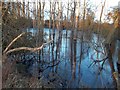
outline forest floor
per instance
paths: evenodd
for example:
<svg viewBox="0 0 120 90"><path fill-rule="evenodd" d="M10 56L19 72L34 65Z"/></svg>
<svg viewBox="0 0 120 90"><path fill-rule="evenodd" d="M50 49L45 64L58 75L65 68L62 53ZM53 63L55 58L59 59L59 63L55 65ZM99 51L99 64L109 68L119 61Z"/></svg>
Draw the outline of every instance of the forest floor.
<svg viewBox="0 0 120 90"><path fill-rule="evenodd" d="M22 71L21 73L19 72L15 65L13 65L12 68L11 72L8 74L7 78L3 81L2 82L2 88L65 88L69 87L69 83L71 82L67 81L66 81L62 79L61 78L57 73L50 72L47 76L45 76L41 74L41 77L39 78L36 76L32 76L26 72ZM86 88L83 84L82 88ZM5 76L4 74L3 77Z"/></svg>
<svg viewBox="0 0 120 90"><path fill-rule="evenodd" d="M60 80L59 76L56 75L52 73L49 73L48 77L47 78L43 76L42 75L40 79L39 79L36 77L31 76L26 73L19 73L15 67L14 67L11 73L9 73L7 78L4 82L3 80L3 88L62 88L63 87L63 83L61 79Z"/></svg>

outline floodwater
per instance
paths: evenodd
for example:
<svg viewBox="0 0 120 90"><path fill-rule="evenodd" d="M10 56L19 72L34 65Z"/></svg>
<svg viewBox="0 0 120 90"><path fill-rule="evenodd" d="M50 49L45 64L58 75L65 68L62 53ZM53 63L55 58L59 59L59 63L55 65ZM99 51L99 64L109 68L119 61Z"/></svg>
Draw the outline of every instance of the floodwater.
<svg viewBox="0 0 120 90"><path fill-rule="evenodd" d="M103 68L100 72L100 69L102 66L103 61L95 63L94 64L94 60L101 60L105 58L106 56L104 47L105 46L98 42L97 43L98 39L96 34L92 34L92 38L88 38L91 40L87 40L90 42L83 42L82 47L83 52L82 57L82 59L80 59L81 47L81 40L79 39L76 40L76 50L74 50L75 48L73 47L73 52L76 52L73 57L76 57L75 66L72 64L70 64L74 62L71 62L71 41L70 39L71 35L71 31L69 30L62 30L62 38L60 46L60 52L57 58L58 62L60 59L60 63L57 65L53 67L50 67L44 70L42 74L45 77L47 77L49 73L53 72L53 68L57 68L55 73L60 76L63 81L64 87L77 88L83 87L94 88L114 88L113 79L110 66L108 60L105 60L104 65L103 63ZM55 44L54 48L49 44L44 47L43 52L44 52L42 56L41 57L41 61L50 62L52 61L52 56L55 60L56 48L56 44L58 40L58 30L55 30ZM36 67L38 67L38 65L42 65L42 68L48 67L46 66L48 65L38 64L36 60L30 68L30 71L33 75L34 76L36 75L35 72ZM45 34L44 38L47 42L49 39L50 30L52 33L52 29L44 28L44 32ZM116 50L114 56L114 61L115 71L116 69L117 55L117 51ZM37 31L37 29L30 28L28 31L35 35ZM100 44L98 48L97 46L97 50L99 50L98 55L94 48L95 44L94 43ZM100 42L104 42L104 40L105 39L101 38ZM53 50L54 58L52 55L52 49ZM67 38L66 37L66 32L68 33ZM78 32L78 35L82 34L80 33L82 32ZM51 37L53 37L52 35ZM116 48L118 48L117 46ZM74 70L74 74L73 72Z"/></svg>

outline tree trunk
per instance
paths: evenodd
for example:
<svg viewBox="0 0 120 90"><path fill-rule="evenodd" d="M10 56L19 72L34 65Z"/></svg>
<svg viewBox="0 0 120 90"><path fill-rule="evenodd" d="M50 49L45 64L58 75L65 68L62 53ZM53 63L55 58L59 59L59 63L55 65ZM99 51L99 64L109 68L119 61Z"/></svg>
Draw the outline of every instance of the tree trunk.
<svg viewBox="0 0 120 90"><path fill-rule="evenodd" d="M73 55L72 62L73 65L72 70L72 79L74 80L75 79L76 67L76 32L77 34L76 30L77 31L75 26L77 25L75 25L76 19L75 21L76 15L75 13L76 9L76 2L74 2L74 6L73 15L73 24L72 31L73 35L72 40L72 44L70 45L74 45L70 48L72 49L72 47L74 51L72 51Z"/></svg>
<svg viewBox="0 0 120 90"><path fill-rule="evenodd" d="M117 65L118 73L118 77L117 86L118 90L120 89L120 48L119 46L118 55L118 60Z"/></svg>
<svg viewBox="0 0 120 90"><path fill-rule="evenodd" d="M69 19L68 21L69 14L69 10L67 8L67 17L66 30L66 41L65 54L65 58L67 54L67 45L68 33L68 29L69 21L68 23ZM67 6L69 9L69 0L68 1L68 6ZM66 59L64 60L66 61ZM66 64L66 62L64 63Z"/></svg>
<svg viewBox="0 0 120 90"><path fill-rule="evenodd" d="M23 0L22 11L22 16L25 17L25 1Z"/></svg>
<svg viewBox="0 0 120 90"><path fill-rule="evenodd" d="M52 14L51 5L51 1L50 3L50 15L49 19L50 17L49 22L49 38L51 41L51 32L52 20ZM51 44L49 44L49 61L51 61Z"/></svg>
<svg viewBox="0 0 120 90"><path fill-rule="evenodd" d="M62 12L62 4L63 3L59 2L58 11L59 11L58 16L58 23L57 28L59 33L58 38L56 45L56 53L55 60L60 60L60 48L62 36L62 31L61 26ZM57 64L55 71L56 73L57 71L57 69L58 65Z"/></svg>
<svg viewBox="0 0 120 90"><path fill-rule="evenodd" d="M30 16L29 5L30 2L28 0L27 11L27 17L29 20Z"/></svg>
<svg viewBox="0 0 120 90"><path fill-rule="evenodd" d="M115 70L113 62L112 55L113 55L110 49L110 45L108 44L106 44L106 49L108 57L109 65L110 63L111 72L112 74L116 71ZM116 86L117 85L115 77L112 75L113 76L113 81L116 88Z"/></svg>
<svg viewBox="0 0 120 90"><path fill-rule="evenodd" d="M54 46L55 38L55 9L56 3L54 2L52 2L52 19L53 23L52 27L53 25L52 29L53 33L53 38L52 51L52 55L53 65L54 66L54 47L55 45ZM53 70L52 70L54 73L54 67L53 67Z"/></svg>
<svg viewBox="0 0 120 90"><path fill-rule="evenodd" d="M44 12L45 2L42 2L42 10L41 15L42 13L41 18L41 26L42 38L42 44L44 41L44 31L43 33L44 27ZM42 59L44 62L44 50L42 49L41 53L42 51Z"/></svg>
<svg viewBox="0 0 120 90"><path fill-rule="evenodd" d="M20 7L21 9L20 5L21 6L19 1L17 1L17 9L18 17L20 17Z"/></svg>

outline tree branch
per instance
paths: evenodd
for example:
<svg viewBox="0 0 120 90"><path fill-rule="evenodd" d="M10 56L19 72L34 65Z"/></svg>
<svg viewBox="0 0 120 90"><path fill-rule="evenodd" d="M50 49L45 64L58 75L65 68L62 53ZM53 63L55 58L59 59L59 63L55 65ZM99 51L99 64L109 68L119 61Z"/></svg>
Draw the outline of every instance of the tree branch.
<svg viewBox="0 0 120 90"><path fill-rule="evenodd" d="M28 47L22 47L16 48L9 50L6 52L5 53L6 55L12 52L23 50L31 51L34 52L40 50L46 45L52 42L54 40L51 40L46 43L44 43L39 47L32 48Z"/></svg>
<svg viewBox="0 0 120 90"><path fill-rule="evenodd" d="M7 51L15 41L19 39L21 36L25 34L25 32L24 32L19 35L14 39L13 40L6 48L3 52L4 53L8 52Z"/></svg>

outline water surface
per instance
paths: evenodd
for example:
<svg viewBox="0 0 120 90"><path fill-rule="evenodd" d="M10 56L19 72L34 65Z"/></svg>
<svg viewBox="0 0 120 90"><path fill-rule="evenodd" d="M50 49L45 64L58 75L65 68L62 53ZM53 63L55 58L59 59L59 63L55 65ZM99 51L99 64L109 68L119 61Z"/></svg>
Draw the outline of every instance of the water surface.
<svg viewBox="0 0 120 90"><path fill-rule="evenodd" d="M74 47L73 48L73 52L76 52L76 54L72 57L76 57L76 65L74 69L71 63L71 41L70 39L71 35L71 31L69 30L62 30L62 36L61 34L62 40L60 46L60 54L58 59L61 61L57 66L57 70L56 72L64 81L64 87L69 87L76 88L86 86L84 87L95 88L114 88L113 79L110 66L108 60L105 61L102 71L100 71L100 69L102 66L103 61L98 63L93 63L95 59L96 60L101 60L106 57L104 46L100 43L104 41L104 40L101 36L100 39L101 42L98 42L98 36L97 34L93 34L91 38L88 38L91 40L87 40L90 42L83 42L82 47L83 52L85 52L82 55L82 61L80 58L81 48L81 40L79 39L76 40L76 51ZM43 50L44 51L41 61L43 60L48 62L52 61L52 49L54 54L54 58L55 60L56 48L56 43L58 42L59 34L58 30L55 30L55 44L54 48L50 45L45 46ZM52 29L44 28L44 38L47 42L49 40L49 36L52 31L52 35L53 34L53 30ZM42 75L43 75L46 77L51 71L52 73L52 69L56 67L55 65L55 67L51 68L53 67L48 68L44 71ZM31 67L30 72L34 74L33 75L35 74L35 68L39 65L36 61ZM27 31L32 32L33 36L36 34L37 30L38 29L32 28ZM116 70L117 53L118 52L115 52L114 57L114 64ZM99 47L96 49L100 51L98 54L94 48L96 44L97 44L101 47ZM80 30L77 34L78 34L79 37L81 34ZM75 71L74 75L74 79L73 76L73 71ZM66 32L68 33L67 38L66 37ZM42 65L45 67L47 67L47 65ZM50 37L53 38L53 35ZM118 44L116 47L118 48ZM81 64L80 61L80 59L81 60ZM93 43L97 43L95 44Z"/></svg>

